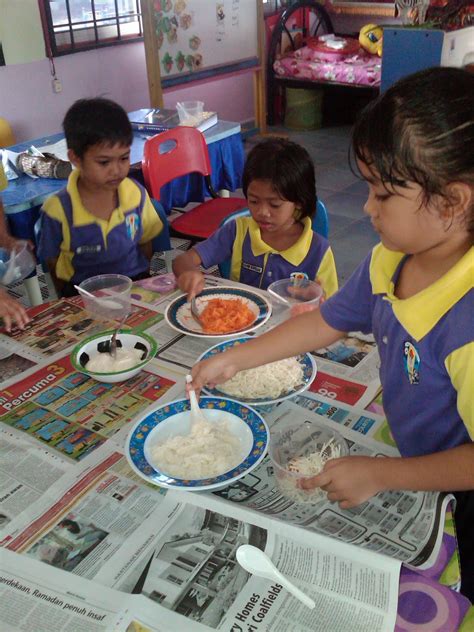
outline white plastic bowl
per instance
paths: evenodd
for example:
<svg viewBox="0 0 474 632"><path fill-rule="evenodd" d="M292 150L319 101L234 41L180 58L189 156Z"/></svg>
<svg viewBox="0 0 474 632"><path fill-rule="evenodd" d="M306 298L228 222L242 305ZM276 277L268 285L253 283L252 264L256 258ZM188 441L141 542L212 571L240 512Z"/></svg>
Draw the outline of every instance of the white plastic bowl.
<svg viewBox="0 0 474 632"><path fill-rule="evenodd" d="M127 349L131 349L138 348L143 350L143 355L141 361L131 368L122 371L114 372L95 372L87 370L85 367L88 361L98 353L108 353L108 345L114 330L110 330L90 337L75 346L71 354L71 362L75 369L100 382L109 383L117 383L125 381L137 375L154 357L158 348L156 341L150 336L144 333L137 334L125 332L120 332L117 336L117 345Z"/></svg>

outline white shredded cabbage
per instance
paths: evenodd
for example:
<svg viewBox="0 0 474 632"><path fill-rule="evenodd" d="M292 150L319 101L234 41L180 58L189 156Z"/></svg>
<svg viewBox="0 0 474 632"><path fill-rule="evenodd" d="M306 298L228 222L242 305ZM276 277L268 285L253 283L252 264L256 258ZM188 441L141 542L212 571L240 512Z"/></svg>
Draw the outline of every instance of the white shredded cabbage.
<svg viewBox="0 0 474 632"><path fill-rule="evenodd" d="M281 493L291 500L299 503L316 502L328 496L325 491L318 487L311 489L303 489L298 486L298 482L303 478L316 476L322 471L326 462L330 460L341 456L341 447L335 443L335 439L332 438L324 444L319 451L310 453L305 456L292 457L285 466L289 474L277 470L276 475Z"/></svg>
<svg viewBox="0 0 474 632"><path fill-rule="evenodd" d="M152 447L150 451L153 465L162 472L170 476L190 480L194 480L215 477L229 471L238 465L242 460L242 446L239 438L228 429L227 421L221 421L209 422L204 420L193 423L190 434L183 436L178 435L168 439L160 445Z"/></svg>
<svg viewBox="0 0 474 632"><path fill-rule="evenodd" d="M293 390L302 384L303 380L303 367L296 357L281 360L250 369L245 370L238 372L235 376L218 386L219 390L230 396L238 398L242 397L248 399L262 399L264 398L275 399Z"/></svg>

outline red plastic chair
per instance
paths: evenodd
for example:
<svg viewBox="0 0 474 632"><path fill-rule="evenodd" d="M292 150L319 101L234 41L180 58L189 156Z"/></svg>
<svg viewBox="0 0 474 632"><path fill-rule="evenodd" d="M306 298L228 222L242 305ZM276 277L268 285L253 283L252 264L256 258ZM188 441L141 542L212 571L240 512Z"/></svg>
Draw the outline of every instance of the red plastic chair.
<svg viewBox="0 0 474 632"><path fill-rule="evenodd" d="M151 196L159 200L161 187L176 178L195 172L199 173L204 177L212 198L203 202L194 208L184 213L170 224L171 230L195 241L208 238L228 215L241 208L245 208L247 204L245 198L219 197L212 186L210 177L211 169L207 146L203 134L196 128L181 126L161 133L148 139L145 144L142 162L142 169L146 186Z"/></svg>

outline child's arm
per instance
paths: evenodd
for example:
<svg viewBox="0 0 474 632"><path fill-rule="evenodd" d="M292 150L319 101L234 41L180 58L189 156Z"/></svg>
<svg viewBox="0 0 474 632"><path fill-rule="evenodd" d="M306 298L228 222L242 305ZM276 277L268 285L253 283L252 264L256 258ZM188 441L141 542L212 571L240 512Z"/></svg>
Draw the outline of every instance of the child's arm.
<svg viewBox="0 0 474 632"><path fill-rule="evenodd" d="M207 383L212 387L231 378L239 371L300 354L309 351L330 345L343 336L344 332L332 328L325 322L319 309L290 319L267 333L252 340L243 345L236 346L224 353L218 354L212 358L198 363L192 368L193 388L199 389Z"/></svg>
<svg viewBox="0 0 474 632"><path fill-rule="evenodd" d="M147 259L150 262L153 255L153 250L152 241L147 241L149 242L142 243L141 242L139 246L140 250Z"/></svg>
<svg viewBox="0 0 474 632"><path fill-rule="evenodd" d="M437 491L458 491L474 489L474 444L470 443L427 456L398 458L380 458L349 456L327 462L322 473L303 482L302 487L309 489L319 487L328 492L328 500L339 503L342 509L353 507L362 503L378 492L388 490Z"/></svg>
<svg viewBox="0 0 474 632"><path fill-rule="evenodd" d="M2 289L0 289L0 316L3 320L4 325L7 332L11 331L12 324L15 320L19 329L23 329L30 320L29 316L27 314L25 309L21 304L11 297Z"/></svg>
<svg viewBox="0 0 474 632"><path fill-rule="evenodd" d="M179 256L172 262L173 271L177 279L178 287L188 295L188 300L190 300L202 292L205 284L204 274L200 271L201 259L197 251L193 247Z"/></svg>

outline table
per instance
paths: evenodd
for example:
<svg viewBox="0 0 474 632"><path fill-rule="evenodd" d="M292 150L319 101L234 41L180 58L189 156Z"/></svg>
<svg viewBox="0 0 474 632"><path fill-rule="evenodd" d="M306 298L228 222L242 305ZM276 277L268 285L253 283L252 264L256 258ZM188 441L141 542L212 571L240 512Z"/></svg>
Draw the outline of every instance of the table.
<svg viewBox="0 0 474 632"><path fill-rule="evenodd" d="M35 241L34 225L39 216L39 208L46 198L60 190L65 184L66 180L43 178L33 179L23 174L15 180L9 181L7 189L2 192L2 199L11 232L15 237ZM223 189L234 190L240 187L244 161L244 152L240 132L240 124L220 120L216 125L203 132L208 145L212 171L211 181L216 190ZM182 207L191 202L203 202L207 193L203 178L195 174L188 177L178 179L163 188L161 202L167 213L174 206ZM135 132L131 152L131 175L141 177L141 163L144 144L150 136L140 132ZM27 150L31 145L40 146L56 143L64 137L63 132L20 143L11 147L12 151L19 152Z"/></svg>
<svg viewBox="0 0 474 632"><path fill-rule="evenodd" d="M168 330L161 317L169 301L177 295L166 283L173 276L167 275L136 283L132 293L136 310L127 325L137 330L150 330L159 342L159 352L155 360L160 379L152 375L120 391L114 391L112 385L93 383L84 389L84 381L67 366L67 353L82 336L90 335L97 325L82 311L82 303L80 297L59 301L32 309L30 314L35 315L35 323L29 332L17 334L15 340L27 344L32 355L43 356L44 376L32 374L33 368L25 366L29 373L17 376L4 387L0 386L0 419L12 426L4 412L4 403L18 397L13 412L19 420L15 427L29 433L31 438L45 438L45 431L40 428L31 433L19 411L24 410L35 425L39 417L33 413L35 399L47 408L64 416L81 413L85 427L91 428L91 421L99 427L106 420L106 437L120 434L132 417L139 417L143 406L160 399L163 403L183 396L184 375L202 350L215 342L189 338ZM474 611L467 599L438 581L444 576L449 576L449 563L457 546L448 515L448 527L445 531L440 552L434 565L425 571L415 571L403 566L400 577L396 631L405 632L423 629L433 632L445 632L459 629L463 622L465 632L472 629ZM69 450L90 451L92 439L83 433L79 445L71 440L66 443L63 454ZM207 284L217 286L231 282L208 276ZM167 363L175 366L176 372L167 373L162 369ZM277 322L282 315L276 309L270 321ZM127 416L119 425L118 411ZM38 443L38 454L43 451L43 444ZM5 375L0 359L0 375ZM0 346L6 340L0 335ZM80 424L80 418L69 417ZM74 393L75 388L79 389L79 394ZM109 400L108 408L103 402ZM90 414L98 411L92 419ZM72 467L80 465L78 460ZM55 425L54 432L60 432Z"/></svg>

